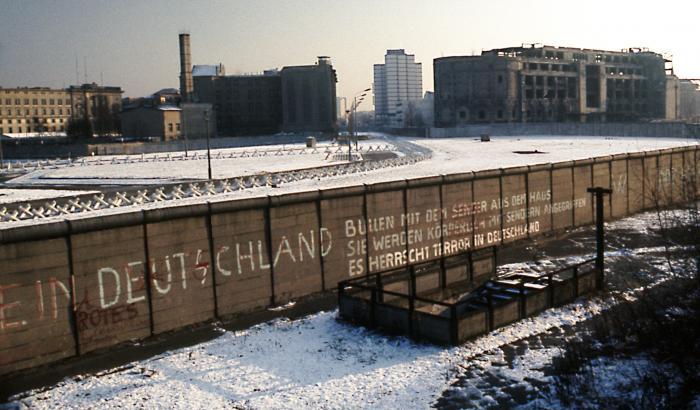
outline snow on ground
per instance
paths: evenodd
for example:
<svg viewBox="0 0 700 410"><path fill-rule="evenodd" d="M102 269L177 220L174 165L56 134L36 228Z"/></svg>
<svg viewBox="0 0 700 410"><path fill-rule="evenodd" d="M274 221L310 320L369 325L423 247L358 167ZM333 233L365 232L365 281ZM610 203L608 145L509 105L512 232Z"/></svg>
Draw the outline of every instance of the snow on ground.
<svg viewBox="0 0 700 410"><path fill-rule="evenodd" d="M561 161L697 144L695 140L681 139L606 137L494 137L491 142L483 143L471 138L452 138L434 139L391 137L381 134L373 134L375 140L364 141L360 144L373 145L389 141L401 146L403 142L416 145L432 152L432 157L416 165L385 169L364 173L284 184L274 192L277 193L344 186L349 184L382 182L406 178L413 178ZM206 156L199 160L127 164L74 166L38 171L12 180L10 184L106 184L115 183L124 184L176 182L185 179L207 179ZM327 159L322 147L317 154L226 159L212 161L213 178L228 178L259 173L305 168L333 164L332 157ZM536 151L538 154L517 154L512 151ZM224 153L243 150L242 148L220 150ZM259 188L254 191L265 191L273 188Z"/></svg>
<svg viewBox="0 0 700 410"><path fill-rule="evenodd" d="M625 153L653 150L698 144L694 139L607 137L492 137L490 142L480 142L479 139L467 138L415 139L411 142L429 147L433 152L433 157L430 161L432 172L444 174L471 171L558 162ZM525 154L517 154L513 151L536 151L539 153Z"/></svg>
<svg viewBox="0 0 700 410"><path fill-rule="evenodd" d="M441 175L448 174L561 161L699 144L694 139L609 137L495 137L489 142L483 143L471 138L452 138L432 139L397 137L374 133L371 140L360 142L372 145L391 143L399 148L401 155L432 152L432 157L410 166L388 167L372 171L329 177L303 180L281 184L275 187L265 186L208 196L150 203L138 206L143 209L151 209L201 203L205 201L213 202L343 187ZM206 171L206 159L185 161L159 162L148 164L96 165L94 169L105 167L100 173L106 178L82 179L83 182L96 185L105 184L154 184L156 180L143 177L167 178L158 182L175 182L183 178L204 178ZM240 159L224 160L228 168L219 168L219 160L213 160L212 167L215 176L235 177L254 171L264 171L300 168L300 158L305 155L288 156L257 157L248 164ZM53 172L69 172L80 178L84 173L83 167L77 166L33 173L11 180L7 186L54 183L58 186L81 183L80 179L50 178ZM121 207L90 212L60 216L76 219L131 212L134 207ZM15 226L35 224L35 219L11 223ZM535 151L541 152L536 154L517 154L512 151ZM42 222L50 222L57 218L45 218ZM153 176L144 170L156 172ZM174 179L167 179L168 174Z"/></svg>
<svg viewBox="0 0 700 410"><path fill-rule="evenodd" d="M30 201L35 200L68 197L90 193L98 192L96 191L57 190L51 189L6 189L0 188L0 204L14 203L20 201Z"/></svg>
<svg viewBox="0 0 700 410"><path fill-rule="evenodd" d="M542 368L561 352L559 348L565 341L561 329L570 328L615 305L613 299L595 298L577 301L502 328L457 347L445 348L415 343L403 337L390 337L336 320L336 312L322 312L296 320L280 319L235 332L221 329L221 336L211 341L166 353L115 369L65 380L44 390L36 390L15 398L23 407L34 408L134 407L165 408L181 407L196 408L429 408L447 391L446 396L457 403L466 402L472 407L489 408L519 394L530 404L528 408L565 408L546 386L551 381ZM648 264L646 270L633 268L633 274L646 278L646 287L656 286L674 276L662 262L663 256L651 253L650 247L628 245L625 251L614 247L606 256L609 276L617 275L617 268L634 260L644 259ZM625 361L613 362L603 358L594 364L603 388L624 390L625 372L637 370L645 365L643 357L633 357ZM608 224L610 239L621 233L641 235L654 217L652 212ZM553 266L578 260L589 255L568 255L561 258L528 264L512 263L510 269L534 269L542 265ZM548 343L528 344L528 339L550 333ZM636 290L623 291L628 298L633 298Z"/></svg>
<svg viewBox="0 0 700 410"><path fill-rule="evenodd" d="M195 346L178 350L100 374L66 380L47 390L32 392L19 402L28 408L81 408L98 406L102 408L134 407L147 403L150 408L240 408L427 408L454 379L456 363L507 343L544 331L550 327L576 323L589 317L602 307L596 302L579 302L512 325L456 348L444 349L429 345L416 344L403 337L391 338L335 320L336 312L324 312L293 321L278 320L256 326L245 331L225 332L217 339Z"/></svg>
<svg viewBox="0 0 700 410"><path fill-rule="evenodd" d="M148 161L156 156L162 158L165 154L158 154L88 157L83 160L77 159L72 166L58 166L35 171L12 180L9 184L35 184L118 185L163 184L188 180L200 180L207 179L207 163L206 150L189 151L188 158L195 156L199 159L175 159L171 161ZM343 162L334 157L334 153L340 148L344 154L347 150L336 145L320 144L315 152L309 149L304 152L298 152L306 147L302 144L224 149L212 150L211 155L212 178L217 179L331 165ZM372 140L360 142L365 148L386 143L383 141ZM169 153L171 158L184 158L184 152ZM227 156L233 155L236 157L217 159L217 155ZM286 153L291 149L296 150L292 155Z"/></svg>

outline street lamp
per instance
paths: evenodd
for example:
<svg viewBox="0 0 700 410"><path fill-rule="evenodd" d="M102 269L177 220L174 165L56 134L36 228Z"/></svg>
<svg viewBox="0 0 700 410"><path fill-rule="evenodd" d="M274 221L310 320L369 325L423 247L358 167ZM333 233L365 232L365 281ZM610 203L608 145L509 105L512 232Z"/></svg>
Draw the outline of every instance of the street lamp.
<svg viewBox="0 0 700 410"><path fill-rule="evenodd" d="M353 160L352 159L351 154L351 137L353 137L357 151L356 123L356 111L357 107L363 100L367 92L371 91L371 87L364 90L357 92L353 97L353 103L351 107L352 117L352 126L350 134L348 137L348 147L349 161ZM350 127L350 122L348 122L348 127ZM358 97L360 97L359 102Z"/></svg>
<svg viewBox="0 0 700 410"><path fill-rule="evenodd" d="M209 110L204 110L204 119L206 127L206 132L207 150L208 172L208 179L211 180L212 178L211 162L210 151L210 147L209 124Z"/></svg>

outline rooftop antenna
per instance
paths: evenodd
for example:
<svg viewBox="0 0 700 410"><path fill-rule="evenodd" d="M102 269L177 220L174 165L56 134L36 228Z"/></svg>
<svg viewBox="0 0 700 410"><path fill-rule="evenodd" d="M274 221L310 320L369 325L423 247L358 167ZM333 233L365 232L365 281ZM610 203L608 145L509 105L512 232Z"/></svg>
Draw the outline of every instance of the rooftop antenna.
<svg viewBox="0 0 700 410"><path fill-rule="evenodd" d="M88 82L87 65L86 61L86 57L84 55L84 84L87 84Z"/></svg>
<svg viewBox="0 0 700 410"><path fill-rule="evenodd" d="M80 75L79 73L78 58L76 53L75 60L75 65L76 83L74 84L79 85L80 81Z"/></svg>
<svg viewBox="0 0 700 410"><path fill-rule="evenodd" d="M103 86L104 86L103 75L103 71L101 71L100 74L100 85Z"/></svg>

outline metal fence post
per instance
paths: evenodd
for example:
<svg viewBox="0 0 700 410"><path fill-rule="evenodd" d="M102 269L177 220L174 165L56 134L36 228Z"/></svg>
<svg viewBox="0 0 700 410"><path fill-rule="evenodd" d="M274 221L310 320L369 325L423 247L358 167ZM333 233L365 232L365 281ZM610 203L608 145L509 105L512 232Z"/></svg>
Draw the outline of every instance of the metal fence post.
<svg viewBox="0 0 700 410"><path fill-rule="evenodd" d="M596 288L601 291L604 287L604 258L605 244L604 221L604 194L612 194L612 190L601 187L592 187L587 189L587 191L595 195L596 205L596 270Z"/></svg>

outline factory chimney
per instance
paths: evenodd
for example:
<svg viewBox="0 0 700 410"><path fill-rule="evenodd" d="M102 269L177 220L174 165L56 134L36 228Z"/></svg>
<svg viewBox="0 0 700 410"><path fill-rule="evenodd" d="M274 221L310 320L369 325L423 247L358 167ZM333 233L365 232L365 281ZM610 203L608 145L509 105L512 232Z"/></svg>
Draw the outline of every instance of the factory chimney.
<svg viewBox="0 0 700 410"><path fill-rule="evenodd" d="M190 38L189 33L181 33L179 36L180 60L181 69L180 72L180 93L183 102L192 102L193 98L193 88L192 69L190 47Z"/></svg>

